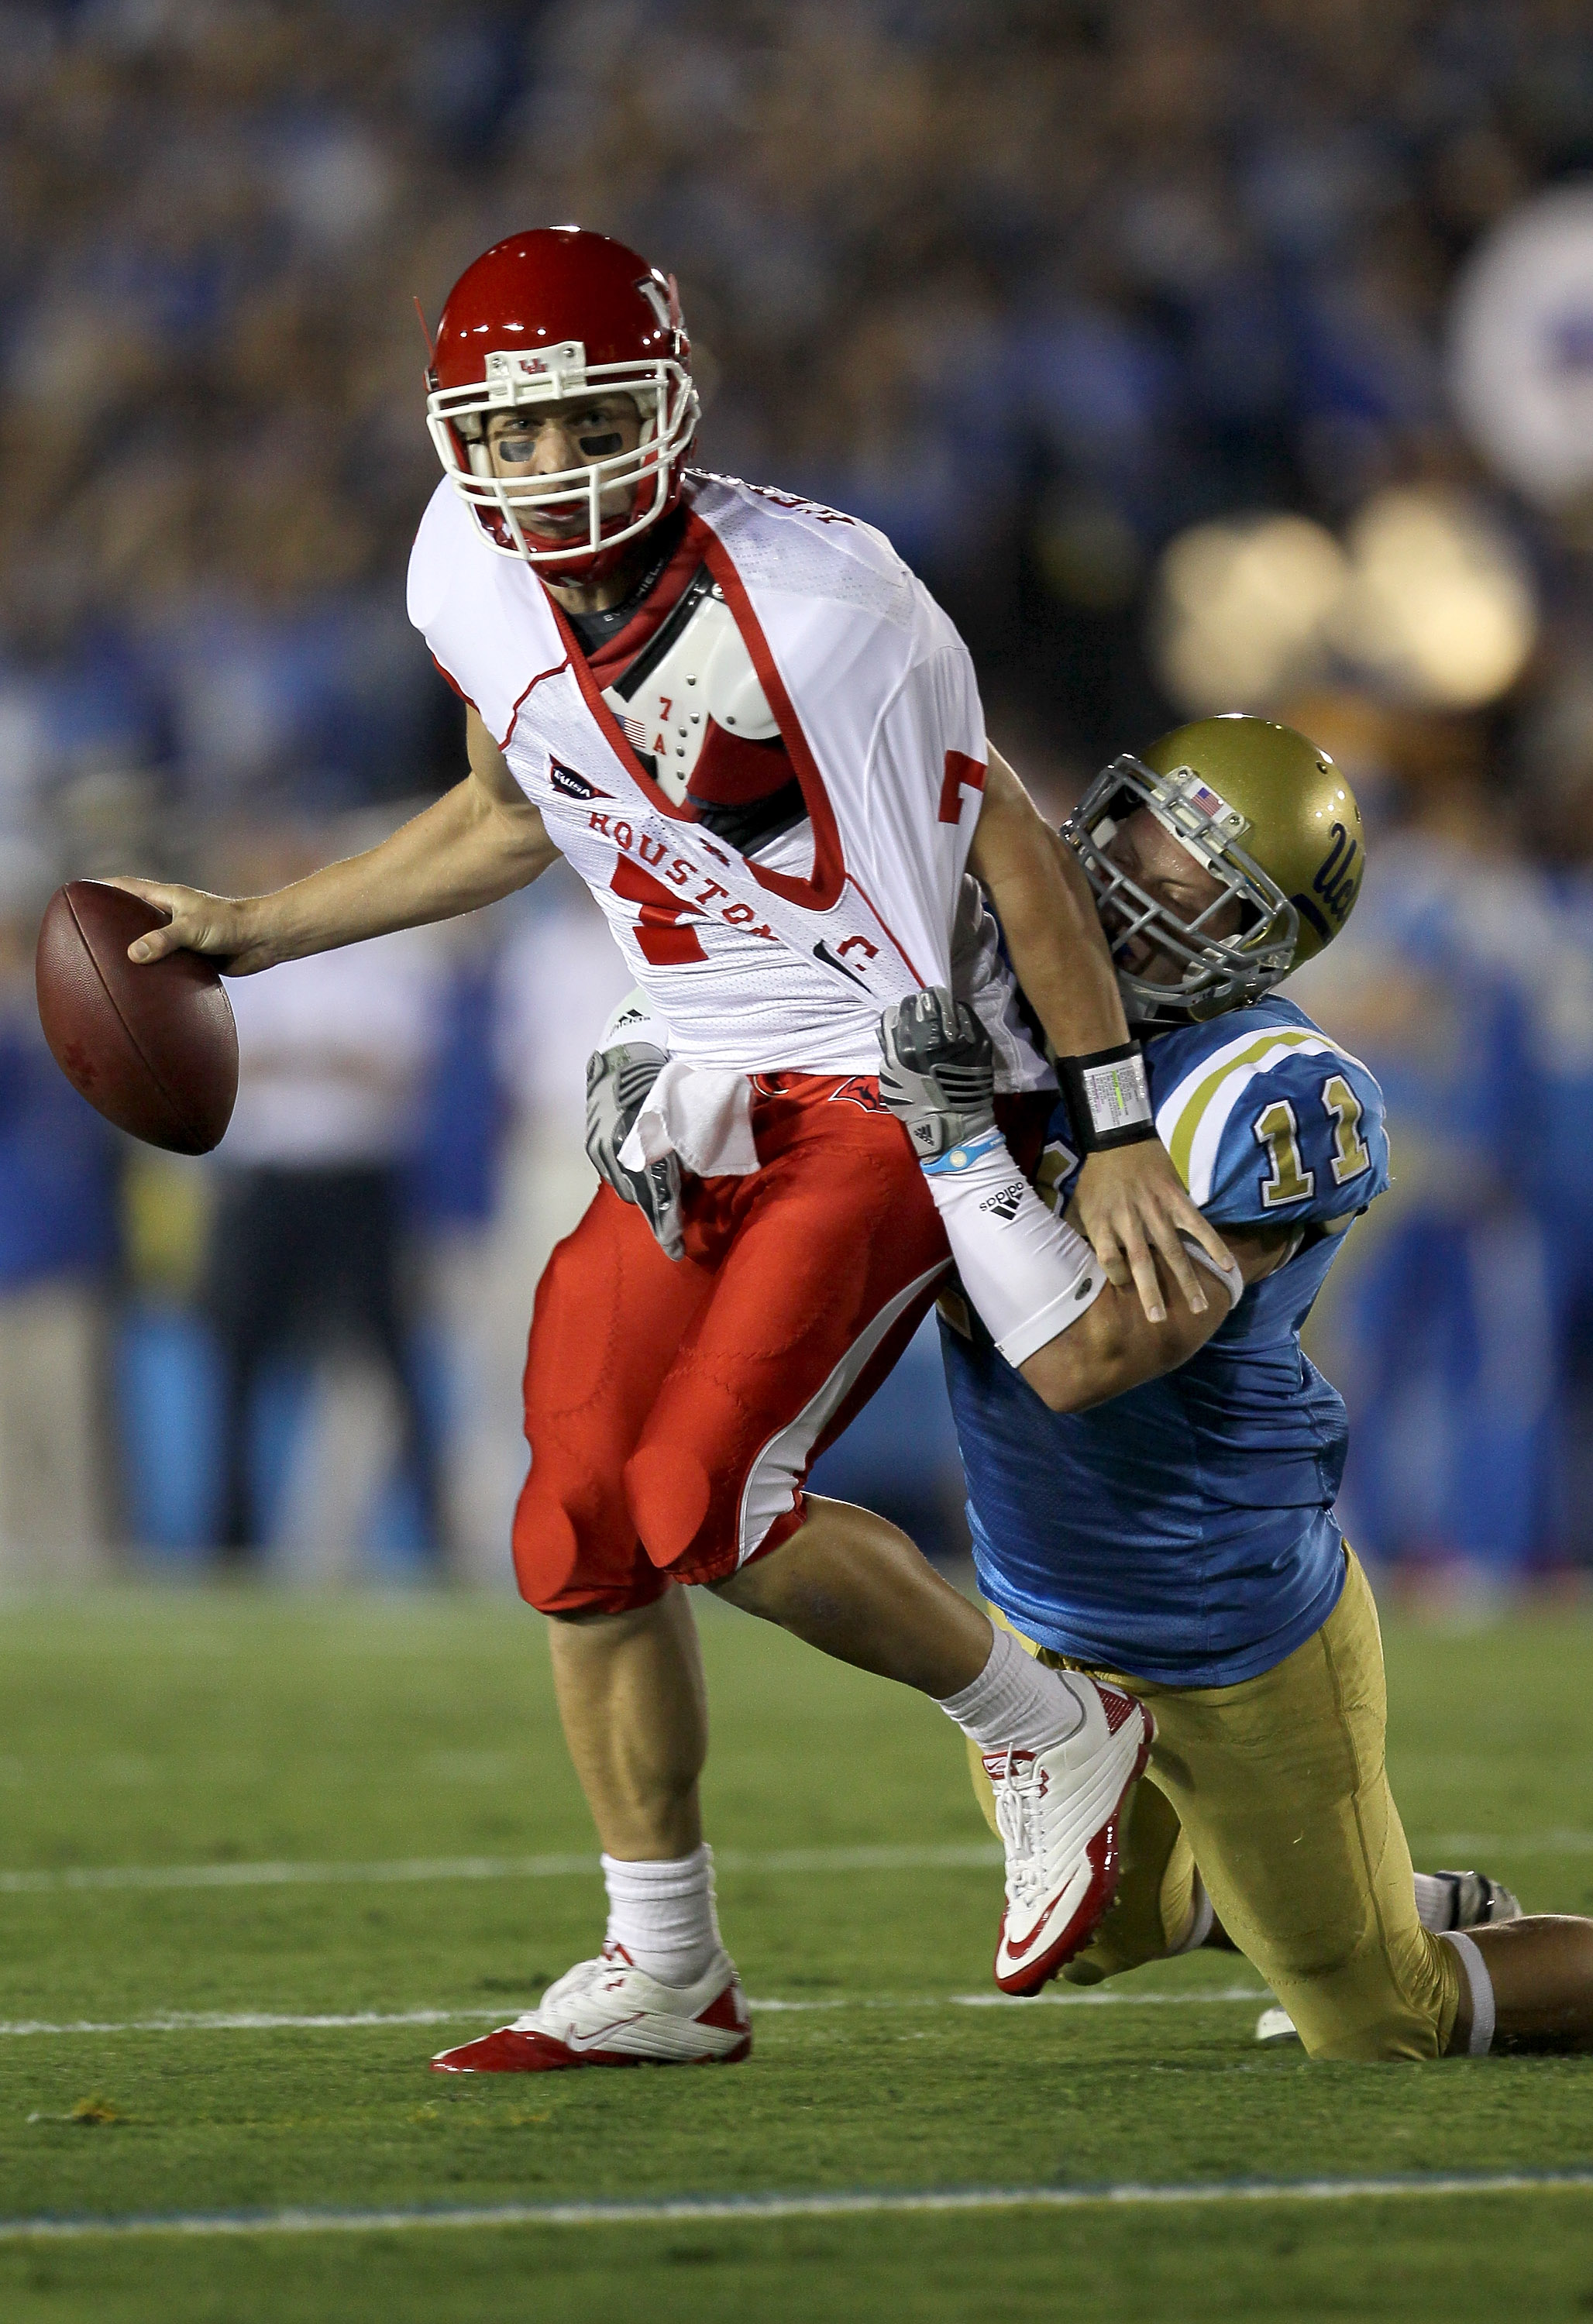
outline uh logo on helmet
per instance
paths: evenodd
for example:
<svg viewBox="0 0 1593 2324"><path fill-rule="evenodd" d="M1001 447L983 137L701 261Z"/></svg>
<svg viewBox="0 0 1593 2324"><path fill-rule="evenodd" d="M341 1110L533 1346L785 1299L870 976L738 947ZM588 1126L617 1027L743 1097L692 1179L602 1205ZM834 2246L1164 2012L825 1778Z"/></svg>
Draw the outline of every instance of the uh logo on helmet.
<svg viewBox="0 0 1593 2324"><path fill-rule="evenodd" d="M1140 758L1125 754L1102 771L1062 828L1086 870L1116 954L1135 936L1144 936L1176 971L1169 982L1118 970L1129 1019L1143 1028L1210 1018L1259 996L1326 946L1341 931L1358 894L1366 858L1357 801L1340 770L1306 735L1259 716L1225 714L1181 726L1153 743ZM1181 918L1133 879L1110 852L1113 835L1126 816L1148 809L1217 883L1213 898L1194 918Z"/></svg>
<svg viewBox="0 0 1593 2324"><path fill-rule="evenodd" d="M446 475L477 515L489 547L544 570L594 580L616 563L625 544L662 520L679 501L681 467L695 434L699 408L675 281L623 244L570 226L523 232L495 244L467 269L448 295L427 375L427 422ZM637 445L566 470L522 478L495 475L487 432L493 415L614 394L631 398L640 419Z"/></svg>

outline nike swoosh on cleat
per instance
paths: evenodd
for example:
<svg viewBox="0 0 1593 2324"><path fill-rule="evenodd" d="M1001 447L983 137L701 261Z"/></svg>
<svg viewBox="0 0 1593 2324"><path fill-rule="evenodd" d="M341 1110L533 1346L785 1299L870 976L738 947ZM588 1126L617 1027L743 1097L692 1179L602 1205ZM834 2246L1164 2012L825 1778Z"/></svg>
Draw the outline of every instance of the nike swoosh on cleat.
<svg viewBox="0 0 1593 2324"><path fill-rule="evenodd" d="M589 2035L583 2035L571 2031L561 2036L551 2037L562 2041L565 2046L577 2052L597 2049L607 2038L629 2025L639 2023L647 2013L639 2010L614 2021L610 2021Z"/></svg>
<svg viewBox="0 0 1593 2324"><path fill-rule="evenodd" d="M1053 1916L1060 1906L1067 1891L1052 1898L1033 1930L1020 1941L1013 1941L1009 1935L1005 1940L1005 1948L1012 1960L1022 1960L1045 1931Z"/></svg>
<svg viewBox="0 0 1593 2324"><path fill-rule="evenodd" d="M1139 1748L1115 1806L1084 1851L1092 1877L1056 1944L1068 1950L1057 1952L1052 1968L1046 1968L1049 1954L1039 1955L1040 1973L1033 1986L1014 1987L1008 1980L1014 1970L1001 1970L1004 1948L1010 1961L1030 1950L1040 1930L1033 1931L1020 1948L1008 1944L1005 1911L998 1932L996 1975L997 1983L1007 1992L1037 1990L1063 1962L1080 1950L1114 1901L1121 1872L1119 1821L1125 1799L1147 1764L1155 1729L1148 1712ZM1070 1942L1069 1937L1082 1921L1084 1930Z"/></svg>

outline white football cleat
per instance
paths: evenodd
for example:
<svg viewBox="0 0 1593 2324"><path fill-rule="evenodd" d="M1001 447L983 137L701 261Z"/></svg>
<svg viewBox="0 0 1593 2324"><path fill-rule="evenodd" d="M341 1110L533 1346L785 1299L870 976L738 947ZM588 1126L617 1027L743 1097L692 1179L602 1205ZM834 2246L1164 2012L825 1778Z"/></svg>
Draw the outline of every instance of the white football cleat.
<svg viewBox="0 0 1593 2324"><path fill-rule="evenodd" d="M995 1981L1010 1995L1033 1994L1086 1944L1116 1896L1121 1866L1121 1829L1134 1788L1146 1763L1156 1729L1150 1713L1135 1698L1070 1671L1062 1674L1086 1713L1074 1735L1038 1753L1016 1748L985 1753L982 1761L994 1790L997 1825L1006 1853L1006 1896L995 1960Z"/></svg>
<svg viewBox="0 0 1593 2324"><path fill-rule="evenodd" d="M514 2072L678 2063L737 2062L748 2056L752 2043L750 2014L734 1964L722 1950L704 1975L685 1988L664 1986L632 1963L621 1946L609 1946L601 1957L577 1964L548 1989L538 2006L502 2029L432 2057L431 2070L445 2072Z"/></svg>
<svg viewBox="0 0 1593 2324"><path fill-rule="evenodd" d="M1261 2014L1257 2021L1255 2038L1258 2043L1272 2046L1301 2043L1298 2031L1291 2016L1282 2006L1274 2004Z"/></svg>

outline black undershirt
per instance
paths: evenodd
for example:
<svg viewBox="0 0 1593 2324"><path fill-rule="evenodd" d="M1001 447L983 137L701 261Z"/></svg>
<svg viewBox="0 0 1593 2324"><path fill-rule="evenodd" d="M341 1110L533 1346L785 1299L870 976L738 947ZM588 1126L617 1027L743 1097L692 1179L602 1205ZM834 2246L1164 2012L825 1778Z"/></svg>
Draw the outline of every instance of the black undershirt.
<svg viewBox="0 0 1593 2324"><path fill-rule="evenodd" d="M617 605L605 611L587 613L566 612L565 617L588 659L624 629L635 615L644 601L656 586L679 545L684 521L683 514L666 520L661 527L658 550L634 587Z"/></svg>

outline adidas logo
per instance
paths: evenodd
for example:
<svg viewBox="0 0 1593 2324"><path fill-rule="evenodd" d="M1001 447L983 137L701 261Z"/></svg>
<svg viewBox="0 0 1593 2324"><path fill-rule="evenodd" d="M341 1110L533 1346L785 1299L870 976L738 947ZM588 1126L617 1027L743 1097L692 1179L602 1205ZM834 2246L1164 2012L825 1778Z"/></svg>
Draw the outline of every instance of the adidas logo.
<svg viewBox="0 0 1593 2324"><path fill-rule="evenodd" d="M1019 1179L986 1199L980 1205L981 1211L992 1213L1008 1223L1015 1217L1021 1205L1024 1190L1024 1182Z"/></svg>

